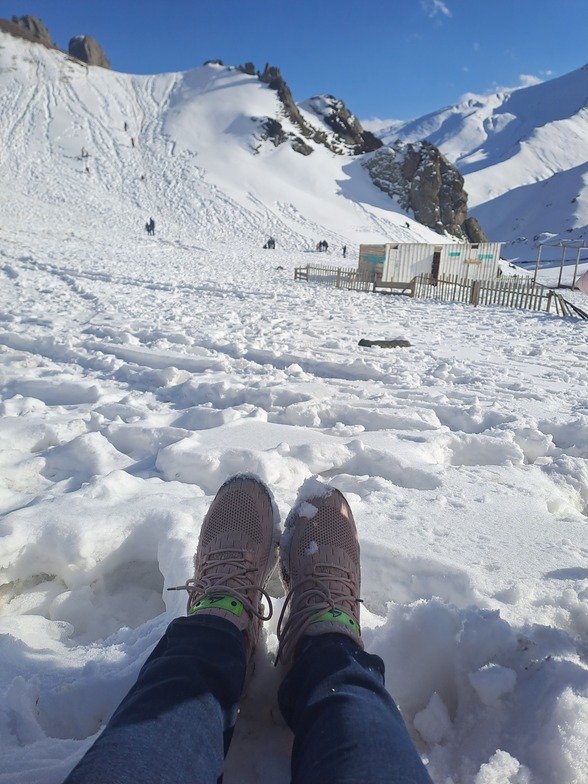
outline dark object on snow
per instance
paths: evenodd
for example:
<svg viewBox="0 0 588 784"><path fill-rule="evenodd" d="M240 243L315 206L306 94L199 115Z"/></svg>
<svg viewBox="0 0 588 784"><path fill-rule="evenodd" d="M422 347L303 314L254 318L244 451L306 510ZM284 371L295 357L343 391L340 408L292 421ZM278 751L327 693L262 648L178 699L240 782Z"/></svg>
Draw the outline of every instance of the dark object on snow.
<svg viewBox="0 0 588 784"><path fill-rule="evenodd" d="M153 218L149 218L151 219L145 224L145 228L148 234L154 236L155 234L155 222Z"/></svg>
<svg viewBox="0 0 588 784"><path fill-rule="evenodd" d="M275 239L271 236L267 241L265 245L262 247L265 249L275 249Z"/></svg>
<svg viewBox="0 0 588 784"><path fill-rule="evenodd" d="M361 339L358 344L360 346L367 347L371 347L375 346L378 347L387 348L410 347L411 345L409 341L404 339L382 340L377 340Z"/></svg>

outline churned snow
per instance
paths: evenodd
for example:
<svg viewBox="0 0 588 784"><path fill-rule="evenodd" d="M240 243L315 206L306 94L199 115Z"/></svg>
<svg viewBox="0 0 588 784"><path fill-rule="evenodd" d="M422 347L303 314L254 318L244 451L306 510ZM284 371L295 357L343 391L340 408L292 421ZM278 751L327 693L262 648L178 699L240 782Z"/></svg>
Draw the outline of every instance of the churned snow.
<svg viewBox="0 0 588 784"><path fill-rule="evenodd" d="M405 215L391 212L354 163L317 149L308 159L254 138L252 115L267 114L276 95L249 77L214 66L185 75L135 77L84 68L55 53L2 36L1 62L0 389L0 783L58 784L92 743L171 619L185 611L185 594L165 591L189 578L201 521L218 487L231 473L254 472L270 485L283 523L305 480L328 482L344 492L353 509L362 545L362 622L366 648L385 659L388 685L435 782L446 784L578 784L588 770L588 349L585 321L495 307L478 308L347 291L294 281L293 268L311 261L339 262L342 243L355 263L358 241L403 238ZM275 616L266 625L227 764L226 784L288 782L291 737L277 710L276 622L284 597L277 575L270 584ZM412 346L394 350L358 347L359 339L404 336ZM326 237L334 252L319 256L308 249ZM278 242L275 252L260 248L271 232ZM142 228L152 214L156 221L155 238ZM81 146L91 153L86 173Z"/></svg>

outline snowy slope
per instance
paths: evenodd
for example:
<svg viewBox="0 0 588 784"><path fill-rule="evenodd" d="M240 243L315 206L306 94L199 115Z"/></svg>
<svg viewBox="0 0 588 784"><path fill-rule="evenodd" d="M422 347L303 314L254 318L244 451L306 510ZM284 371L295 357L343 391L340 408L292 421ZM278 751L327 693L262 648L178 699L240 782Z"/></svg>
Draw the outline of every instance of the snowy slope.
<svg viewBox="0 0 588 784"><path fill-rule="evenodd" d="M288 143L277 146L263 138L262 120L280 115L277 94L253 76L213 64L182 74L131 76L84 66L59 53L1 34L4 48L0 49L0 128L2 181L12 191L5 207L16 217L37 203L50 204L50 211L67 208L73 228L89 210L94 214L96 230L110 225L133 231L153 213L170 238L216 242L230 224L234 238L260 245L271 233L283 247L306 247L324 237L332 245L353 246L360 242L437 237L425 228L407 233L403 214L396 212L393 202L372 185L365 170L352 158L334 155L318 144L310 157L297 154ZM289 122L279 117L287 131ZM83 148L90 157L81 158Z"/></svg>
<svg viewBox="0 0 588 784"><path fill-rule="evenodd" d="M461 104L446 108L379 134L387 142L399 137L411 141L429 139L456 165L464 176L471 214L478 218L492 240L514 242L513 249L505 248L508 256L534 257L536 243L551 234L554 241L588 241L588 65L567 75L537 85L487 96L466 96Z"/></svg>
<svg viewBox="0 0 588 784"><path fill-rule="evenodd" d="M188 73L143 78L85 69L54 53L2 38L0 182L0 683L0 784L58 784L101 730L169 621L185 611L185 596L164 590L190 577L200 522L218 486L233 472L253 470L271 486L283 521L303 481L312 474L344 491L354 510L362 546L362 622L366 648L383 656L389 687L436 784L578 784L588 768L588 424L586 323L539 314L420 301L338 290L293 281L292 269L318 257L307 250L312 238L356 241L401 229L399 215L385 210L352 162L318 151L307 159L264 143L251 155L251 118L274 111L275 94L242 74L214 66ZM276 710L276 625L284 591L276 578L269 584L276 614L267 623L227 764L225 784L287 784L291 736ZM358 347L359 338L407 338L412 346L394 351ZM152 211L157 221L156 237L147 237L142 225ZM275 253L259 247L270 231L279 239ZM276 161L297 170L288 178ZM81 146L91 153L86 174Z"/></svg>

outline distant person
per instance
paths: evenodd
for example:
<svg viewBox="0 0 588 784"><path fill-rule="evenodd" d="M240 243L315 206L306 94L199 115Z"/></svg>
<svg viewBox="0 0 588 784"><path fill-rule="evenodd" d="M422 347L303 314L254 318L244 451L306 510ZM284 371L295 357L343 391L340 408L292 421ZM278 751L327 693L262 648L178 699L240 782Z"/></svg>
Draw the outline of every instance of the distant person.
<svg viewBox="0 0 588 784"><path fill-rule="evenodd" d="M128 124L125 120L124 125L124 131L127 132L128 130Z"/></svg>
<svg viewBox="0 0 588 784"><path fill-rule="evenodd" d="M346 259L347 247L345 244L342 249L342 253L344 259L345 257Z"/></svg>
<svg viewBox="0 0 588 784"><path fill-rule="evenodd" d="M133 137L135 136L131 137L131 142L133 149L135 146L135 137Z"/></svg>
<svg viewBox="0 0 588 784"><path fill-rule="evenodd" d="M187 590L187 616L173 619L99 737L68 776L64 784L172 784L211 784L222 780L223 767L239 711L238 705L264 621L272 617L272 601L265 588L277 561L272 493L251 473L230 477L220 488L202 521L193 576L175 590ZM291 762L291 779L294 784L394 784L432 784L398 710L384 683L384 663L379 656L365 652L360 627L360 547L352 510L340 490L319 484L315 494L302 491L285 524L290 536L282 539L281 570L286 596L277 629L282 676L277 698L281 713L294 735Z"/></svg>

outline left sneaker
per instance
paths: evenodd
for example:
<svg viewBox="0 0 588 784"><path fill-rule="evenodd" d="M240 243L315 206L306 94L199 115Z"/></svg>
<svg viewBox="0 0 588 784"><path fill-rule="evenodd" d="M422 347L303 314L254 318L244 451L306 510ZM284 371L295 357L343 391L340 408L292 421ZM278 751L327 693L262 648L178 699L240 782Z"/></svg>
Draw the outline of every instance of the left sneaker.
<svg viewBox="0 0 588 784"><path fill-rule="evenodd" d="M271 618L273 610L271 600L265 588L277 561L277 527L274 523L272 497L267 487L258 479L250 475L237 475L227 480L218 491L205 517L201 528L197 552L194 558L195 576L177 589L187 589L189 594L187 616L210 615L224 618L234 624L244 635L249 656L257 643L262 622ZM267 615L263 602L267 602Z"/></svg>

